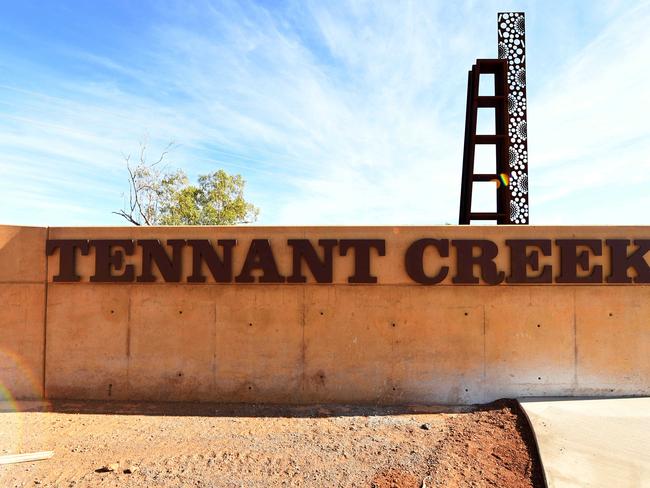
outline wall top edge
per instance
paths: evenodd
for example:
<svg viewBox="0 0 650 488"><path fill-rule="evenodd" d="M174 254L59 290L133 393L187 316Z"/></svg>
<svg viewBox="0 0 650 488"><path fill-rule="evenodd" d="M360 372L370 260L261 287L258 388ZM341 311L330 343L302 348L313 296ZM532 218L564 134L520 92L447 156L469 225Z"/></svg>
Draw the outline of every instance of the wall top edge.
<svg viewBox="0 0 650 488"><path fill-rule="evenodd" d="M44 230L48 228L47 226L27 226L23 225L7 224L0 224L0 229L8 229L6 230L14 229L18 230L37 229Z"/></svg>
<svg viewBox="0 0 650 488"><path fill-rule="evenodd" d="M213 226L106 226L99 225L95 226L29 226L0 224L0 229L31 229L72 230L91 229L114 230L134 230L138 232L144 232L148 230L175 229L189 229L193 230L202 229L249 230L320 230L343 229L378 230L386 230L401 229L410 230L433 229L459 229L473 231L479 231L487 229L491 231L499 229L513 231L520 231L525 232L529 229L578 229L582 230L601 229L650 229L650 225L528 225L524 226L518 225L484 225L478 226L456 225L297 225L293 226L277 225L235 225Z"/></svg>

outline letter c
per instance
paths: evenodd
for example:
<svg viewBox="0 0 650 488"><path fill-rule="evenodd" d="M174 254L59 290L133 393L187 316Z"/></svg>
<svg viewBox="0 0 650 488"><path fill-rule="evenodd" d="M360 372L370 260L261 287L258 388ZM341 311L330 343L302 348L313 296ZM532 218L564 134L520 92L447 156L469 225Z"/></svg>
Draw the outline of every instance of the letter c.
<svg viewBox="0 0 650 488"><path fill-rule="evenodd" d="M425 238L416 241L411 244L407 250L405 256L405 263L406 271L410 278L416 282L422 284L431 285L439 283L443 281L447 276L449 271L449 266L442 266L437 275L433 276L427 276L424 271L423 255L425 250L428 246L432 246L436 248L441 257L449 257L449 239L438 240Z"/></svg>

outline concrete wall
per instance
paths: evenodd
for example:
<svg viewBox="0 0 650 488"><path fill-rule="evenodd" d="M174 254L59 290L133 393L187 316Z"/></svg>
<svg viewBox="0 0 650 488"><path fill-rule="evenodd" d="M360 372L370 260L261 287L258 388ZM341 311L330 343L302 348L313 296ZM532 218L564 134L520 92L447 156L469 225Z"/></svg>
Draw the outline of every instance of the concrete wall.
<svg viewBox="0 0 650 488"><path fill-rule="evenodd" d="M45 251L46 229L29 227L0 226L0 400L15 398L39 398L43 392L46 284L46 260Z"/></svg>
<svg viewBox="0 0 650 488"><path fill-rule="evenodd" d="M650 227L301 227L51 228L47 229L1 226L0 233L0 385L16 398L35 398L44 393L48 398L253 402L476 403L509 396L650 394L650 285L452 285L449 278L437 286L415 284L404 271L404 252L410 243L421 238L489 238L504 250L506 238L650 238ZM51 280L58 270L58 254L45 258L45 239L238 239L234 269L239 270L251 238L270 238L281 274L291 274L291 257L286 238L386 238L386 257L373 259L372 271L380 278L377 285L347 284L353 268L352 256L335 258L334 284L288 284L92 283L87 280L94 270L94 255L77 258L82 282L57 284ZM508 256L502 252L495 261L507 271ZM186 275L191 272L189 248L184 255ZM593 260L608 268L608 254ZM556 255L541 261L558 265ZM139 268L139 255L127 259ZM453 265L454 251L448 261Z"/></svg>

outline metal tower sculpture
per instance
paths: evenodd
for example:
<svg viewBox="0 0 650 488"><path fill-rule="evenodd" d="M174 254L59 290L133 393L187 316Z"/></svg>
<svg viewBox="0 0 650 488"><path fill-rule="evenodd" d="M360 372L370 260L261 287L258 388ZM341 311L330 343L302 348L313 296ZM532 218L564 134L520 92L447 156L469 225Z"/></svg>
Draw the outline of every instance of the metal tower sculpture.
<svg viewBox="0 0 650 488"><path fill-rule="evenodd" d="M468 87L459 224L470 224L472 220L494 220L498 224L529 224L527 129L525 39L525 15L521 12L498 13L498 59L478 59L468 74ZM496 181L497 212L471 212L473 182ZM494 173L478 174L474 172L475 148L477 144L494 145L497 165ZM495 118L495 134L484 135L476 133L478 108L494 108ZM480 74L494 74L494 95L479 97L479 86Z"/></svg>

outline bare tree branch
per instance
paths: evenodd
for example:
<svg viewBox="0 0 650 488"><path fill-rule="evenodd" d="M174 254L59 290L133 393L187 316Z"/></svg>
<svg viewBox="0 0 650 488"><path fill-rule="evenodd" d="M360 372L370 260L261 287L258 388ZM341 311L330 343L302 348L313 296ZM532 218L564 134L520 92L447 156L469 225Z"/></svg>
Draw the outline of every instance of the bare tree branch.
<svg viewBox="0 0 650 488"><path fill-rule="evenodd" d="M160 183L164 168L157 166L164 161L174 146L174 142L170 142L164 149L157 160L152 163L147 163L147 144L146 140L140 144L137 164L134 166L131 161L131 154L126 155L122 152L122 156L125 161L129 180L129 202L127 206L125 201L124 208L113 213L122 217L129 222L135 225L150 225L155 224L158 213L158 200L161 192Z"/></svg>
<svg viewBox="0 0 650 488"><path fill-rule="evenodd" d="M120 216L124 218L128 221L137 226L138 226L142 225L137 221L132 219L132 217L130 215L123 211L113 211L112 213Z"/></svg>

